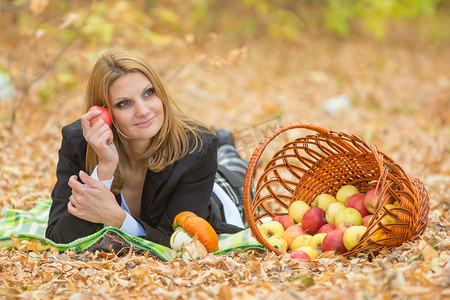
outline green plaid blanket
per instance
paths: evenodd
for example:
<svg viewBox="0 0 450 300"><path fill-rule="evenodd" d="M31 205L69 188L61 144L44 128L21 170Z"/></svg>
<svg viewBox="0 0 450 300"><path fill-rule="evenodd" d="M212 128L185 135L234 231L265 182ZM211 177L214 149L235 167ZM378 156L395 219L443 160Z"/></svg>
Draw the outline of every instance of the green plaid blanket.
<svg viewBox="0 0 450 300"><path fill-rule="evenodd" d="M112 232L116 234L126 242L140 249L152 252L164 261L169 261L180 257L180 253L172 249L126 233L114 227L106 227L99 231L91 235L76 240L68 244L58 244L44 237L47 224L49 210L51 205L51 199L39 202L35 207L27 211L8 208L3 210L4 217L0 219L0 248L5 246L10 247L14 244L10 236L12 235L20 239L35 239L40 241L41 243L50 245L58 249L62 252L68 250L79 252L87 249L92 246L104 236L108 233ZM254 249L263 251L266 249L252 237L249 228L235 234L225 234L219 235L219 250L213 253L215 255L222 255L232 251L242 252L250 249Z"/></svg>

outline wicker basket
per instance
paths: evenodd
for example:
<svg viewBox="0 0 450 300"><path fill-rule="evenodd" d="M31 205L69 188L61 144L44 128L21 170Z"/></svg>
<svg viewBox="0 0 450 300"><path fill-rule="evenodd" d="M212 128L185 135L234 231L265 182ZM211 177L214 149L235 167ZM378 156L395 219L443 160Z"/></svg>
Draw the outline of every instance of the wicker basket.
<svg viewBox="0 0 450 300"><path fill-rule="evenodd" d="M254 237L267 249L282 254L280 250L269 244L263 237L258 228L264 218L285 214L289 206L293 201L301 199L311 205L315 197L322 193L335 194L342 185L351 184L355 186L363 193L376 186L382 187L378 206L365 234L356 246L344 255L351 256L361 252L378 251L384 247L388 248L398 246L404 242L416 239L426 230L429 210L429 199L427 191L420 180L408 177L398 164L363 139L356 136L328 130L311 124L291 123L282 126L272 131L261 141L251 157L245 178L244 189L244 206L247 221ZM276 137L291 129L304 129L313 133L288 142L276 152L268 163L259 179L255 180L255 169L265 149ZM384 205L390 196L399 203L395 208L387 209ZM396 220L386 226L380 220L388 214ZM252 185L255 193L252 198Z"/></svg>

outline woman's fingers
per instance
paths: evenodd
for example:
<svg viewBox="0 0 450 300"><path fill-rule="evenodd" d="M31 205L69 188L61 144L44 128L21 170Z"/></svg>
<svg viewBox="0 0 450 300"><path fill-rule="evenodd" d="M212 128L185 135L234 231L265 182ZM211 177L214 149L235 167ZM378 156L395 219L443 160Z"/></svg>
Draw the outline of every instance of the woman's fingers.
<svg viewBox="0 0 450 300"><path fill-rule="evenodd" d="M99 110L94 110L86 113L81 116L81 123L83 130L83 134L85 134L91 127L90 123L91 119L101 114L101 111ZM97 123L98 123L97 121L94 125Z"/></svg>

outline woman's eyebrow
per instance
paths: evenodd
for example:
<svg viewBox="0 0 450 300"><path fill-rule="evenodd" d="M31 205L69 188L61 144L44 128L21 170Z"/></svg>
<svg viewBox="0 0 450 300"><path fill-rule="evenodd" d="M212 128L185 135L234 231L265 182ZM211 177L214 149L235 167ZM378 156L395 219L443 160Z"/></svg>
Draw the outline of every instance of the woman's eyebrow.
<svg viewBox="0 0 450 300"><path fill-rule="evenodd" d="M142 91L143 93L148 90L148 89L153 87L153 86L151 82L145 87L144 88Z"/></svg>

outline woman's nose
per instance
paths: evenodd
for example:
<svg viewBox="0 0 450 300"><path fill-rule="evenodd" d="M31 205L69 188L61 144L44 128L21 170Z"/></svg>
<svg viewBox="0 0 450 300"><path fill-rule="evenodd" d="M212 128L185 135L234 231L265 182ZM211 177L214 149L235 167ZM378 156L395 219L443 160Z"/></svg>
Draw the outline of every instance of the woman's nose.
<svg viewBox="0 0 450 300"><path fill-rule="evenodd" d="M137 117L141 117L145 116L149 114L150 110L144 102L140 100L136 102L136 115Z"/></svg>

